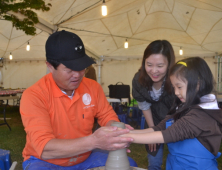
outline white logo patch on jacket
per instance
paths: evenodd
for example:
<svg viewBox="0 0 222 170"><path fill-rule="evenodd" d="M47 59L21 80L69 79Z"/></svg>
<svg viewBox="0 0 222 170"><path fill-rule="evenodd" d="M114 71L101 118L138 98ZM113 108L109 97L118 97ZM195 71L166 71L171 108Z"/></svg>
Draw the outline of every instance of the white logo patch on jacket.
<svg viewBox="0 0 222 170"><path fill-rule="evenodd" d="M86 93L82 96L82 100L85 105L89 105L91 102L91 98L90 94Z"/></svg>

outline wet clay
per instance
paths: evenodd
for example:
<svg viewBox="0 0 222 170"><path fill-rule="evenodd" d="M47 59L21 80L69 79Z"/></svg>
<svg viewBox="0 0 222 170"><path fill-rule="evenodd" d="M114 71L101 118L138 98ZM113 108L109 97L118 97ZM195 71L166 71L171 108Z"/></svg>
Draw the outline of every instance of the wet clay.
<svg viewBox="0 0 222 170"><path fill-rule="evenodd" d="M131 170L131 169L127 155L126 150L126 148L117 150L113 151L110 151L105 165L105 170ZM125 129L125 124L121 122L115 122L111 124L111 126L115 126L120 128Z"/></svg>

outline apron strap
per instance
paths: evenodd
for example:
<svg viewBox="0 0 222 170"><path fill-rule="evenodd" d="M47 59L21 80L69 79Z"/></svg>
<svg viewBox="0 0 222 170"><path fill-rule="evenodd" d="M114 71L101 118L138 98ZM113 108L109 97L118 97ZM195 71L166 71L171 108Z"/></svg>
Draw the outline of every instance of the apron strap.
<svg viewBox="0 0 222 170"><path fill-rule="evenodd" d="M221 152L217 152L219 153L215 156L215 159L219 158L221 156Z"/></svg>

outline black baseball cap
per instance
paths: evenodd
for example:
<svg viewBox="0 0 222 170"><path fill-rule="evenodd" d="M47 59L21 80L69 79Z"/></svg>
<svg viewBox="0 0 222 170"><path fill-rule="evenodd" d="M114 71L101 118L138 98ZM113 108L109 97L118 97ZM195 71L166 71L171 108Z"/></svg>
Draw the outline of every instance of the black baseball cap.
<svg viewBox="0 0 222 170"><path fill-rule="evenodd" d="M54 33L49 36L45 46L46 54L46 58L60 62L68 68L75 71L80 71L95 63L93 59L86 55L84 45L82 41L79 36L71 32L70 32L63 30Z"/></svg>

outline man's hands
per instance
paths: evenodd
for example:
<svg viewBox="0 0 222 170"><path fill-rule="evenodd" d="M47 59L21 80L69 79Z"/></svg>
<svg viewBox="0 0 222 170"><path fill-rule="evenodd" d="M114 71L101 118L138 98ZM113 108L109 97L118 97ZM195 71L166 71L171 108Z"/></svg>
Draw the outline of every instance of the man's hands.
<svg viewBox="0 0 222 170"><path fill-rule="evenodd" d="M118 129L118 128L114 126L110 126L102 127L98 129L92 134L93 140L92 142L94 142L95 148L99 148L99 149L111 151L114 150L122 149L128 147L133 140L132 138L128 137L123 137L119 136L127 133L129 133L129 132L131 128L133 129L130 125L126 125L126 129Z"/></svg>
<svg viewBox="0 0 222 170"><path fill-rule="evenodd" d="M46 144L42 153L41 158L46 160L48 159L52 159L63 158L72 157L92 150L97 148L110 151L113 150L122 149L128 147L133 140L131 137L124 137L121 135L126 134L131 130L127 129L121 129L114 126L106 126L98 129L91 135L74 139L52 139ZM127 148L127 152L131 152L128 150Z"/></svg>

